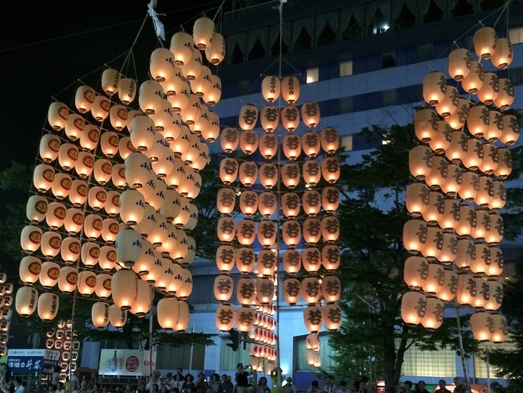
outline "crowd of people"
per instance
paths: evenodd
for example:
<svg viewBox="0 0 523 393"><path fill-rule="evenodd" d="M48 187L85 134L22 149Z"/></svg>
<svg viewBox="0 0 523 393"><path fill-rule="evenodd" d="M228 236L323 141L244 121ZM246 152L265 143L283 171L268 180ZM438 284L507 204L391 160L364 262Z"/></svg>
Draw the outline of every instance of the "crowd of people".
<svg viewBox="0 0 523 393"><path fill-rule="evenodd" d="M413 383L408 380L403 383L401 393L430 393L426 388L426 383L422 380L418 381L413 388ZM453 391L455 393L465 393L469 390L467 384L463 383L459 377L455 377L453 381L455 387ZM438 381L438 385L434 391L434 393L452 393L451 390L447 389L447 382L442 379Z"/></svg>

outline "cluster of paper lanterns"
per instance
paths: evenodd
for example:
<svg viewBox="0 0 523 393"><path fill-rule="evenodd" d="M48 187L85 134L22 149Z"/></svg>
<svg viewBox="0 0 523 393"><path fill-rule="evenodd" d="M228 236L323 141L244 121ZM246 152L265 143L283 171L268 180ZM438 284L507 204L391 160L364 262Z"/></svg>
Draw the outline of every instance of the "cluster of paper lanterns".
<svg viewBox="0 0 523 393"><path fill-rule="evenodd" d="M59 358L57 359L60 370L60 381L64 382L69 374L69 372L73 373L77 370L77 365L80 349L80 342L78 339L76 331L73 330L73 325L71 320L59 320L55 327L46 332L45 348L59 352Z"/></svg>
<svg viewBox="0 0 523 393"><path fill-rule="evenodd" d="M242 278L238 284L238 301L243 304L242 286L246 280L251 280L249 296L258 304L272 303L276 292L273 277L277 274L281 277L283 272L277 272L281 257L284 271L290 277L281 281L283 300L291 305L301 302L308 304L304 312L304 321L310 332L315 333L324 325L329 329L337 329L341 324L341 311L335 303L339 298L341 291L339 280L334 273L340 262L340 251L336 244L341 226L335 214L340 202L340 194L336 184L340 175L340 163L335 154L339 147L339 135L333 127L317 130L320 119L320 109L316 102L307 102L298 107L296 103L300 94L298 78L267 76L262 82L262 95L271 105L259 109L255 104L246 104L240 109L239 128L227 127L220 134L220 143L226 155L220 163L220 179L223 185L217 195L217 208L222 215L217 225L217 236L221 243L216 253L216 262L225 283L232 288L233 282L228 273L235 268L243 275L255 274L257 279ZM319 355L313 350L315 361L309 364L320 367ZM322 267L330 273L321 280L319 272ZM237 158L232 154L239 149L245 158ZM295 276L304 269L307 273L307 277ZM278 241L284 249L279 255ZM277 102L285 102L285 106L276 106Z"/></svg>
<svg viewBox="0 0 523 393"><path fill-rule="evenodd" d="M6 282L6 273L0 273L0 355L2 356L7 355L7 344L9 337L9 333L11 321L12 310L13 296L12 298L13 290L13 284Z"/></svg>
<svg viewBox="0 0 523 393"><path fill-rule="evenodd" d="M426 75L423 84L423 98L430 106L417 112L414 120L415 134L421 143L409 152L410 173L418 181L407 187L406 206L412 217L404 226L403 240L405 248L413 255L405 261L404 280L413 289L404 295L402 301L402 318L406 323L415 325L420 323L429 330L437 329L443 321L444 303L455 299L460 305L474 308L477 312L471 316L472 331L478 340L503 341L506 334L506 318L496 312L502 304L503 287L498 278L503 269L503 257L498 245L503 237L503 220L499 213L506 203L506 190L504 181L512 170L511 152L507 148L515 143L519 135L519 126L515 117L504 112L513 102L514 90L509 79L498 78L495 73L484 72L480 61L490 59L495 68L506 69L512 59L512 47L506 38L497 38L494 29L482 26L474 35L474 45L478 61L473 60L470 51L460 48L452 51L448 59L448 75L461 86L456 87L449 85L444 74L436 71ZM462 99L457 88L462 88L469 97Z"/></svg>
<svg viewBox="0 0 523 393"><path fill-rule="evenodd" d="M221 82L202 61L202 50L211 65L218 65L225 53L224 38L214 31L214 22L204 16L195 21L193 35L181 31L172 37L170 49L158 48L152 52L149 71L151 79L141 83L110 68L101 74L101 93L86 85L78 87L74 96L74 110L61 102L52 102L48 112L49 129L45 131L40 143L38 161L33 176L35 194L28 199L27 210L28 225L21 232L21 246L26 254L20 264L20 276L25 285L16 295L16 308L20 315L29 316L37 309L41 320L53 320L59 308L59 296L51 291L57 287L61 293L69 294L75 291L84 296L96 295L100 300L92 306L92 324L100 328L107 326L121 327L125 324L128 311L138 316L144 316L150 309L153 288L167 295L158 308L158 321L163 328L184 331L189 323L189 309L185 301L192 291L192 275L187 268L194 260L196 248L195 240L189 234L198 222L198 210L192 202L199 194L202 184L200 172L209 162L208 143L219 137L219 117L207 108L220 100ZM43 287L46 291L40 295L33 284Z"/></svg>

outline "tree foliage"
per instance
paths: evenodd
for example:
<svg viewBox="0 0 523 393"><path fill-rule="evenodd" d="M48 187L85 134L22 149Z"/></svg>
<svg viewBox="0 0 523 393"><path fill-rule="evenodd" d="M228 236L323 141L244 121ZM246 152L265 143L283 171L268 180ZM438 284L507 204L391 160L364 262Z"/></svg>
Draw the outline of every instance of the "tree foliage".
<svg viewBox="0 0 523 393"><path fill-rule="evenodd" d="M375 127L361 131L369 138L380 138L385 142L381 147L363 156L359 163L343 165L341 187L344 194L344 200L338 211L338 217L345 227L341 232L339 244L343 251L341 265L341 279L344 290L340 304L345 318L342 328L331 335L331 343L337 350L338 371L343 374L350 369L354 377L369 376L384 379L388 391L393 391L398 384L405 353L413 344L424 350L436 350L442 348L459 349L456 318L446 318L444 323L434 334L421 327L411 328L403 322L400 315L402 294L409 290L403 279L403 263L409 255L402 244L403 226L409 217L405 207L404 193L409 182L408 152L414 145L413 125L402 126L392 126L388 131ZM464 331L464 343L467 353L476 346L470 332ZM466 328L468 318L461 318L462 326Z"/></svg>

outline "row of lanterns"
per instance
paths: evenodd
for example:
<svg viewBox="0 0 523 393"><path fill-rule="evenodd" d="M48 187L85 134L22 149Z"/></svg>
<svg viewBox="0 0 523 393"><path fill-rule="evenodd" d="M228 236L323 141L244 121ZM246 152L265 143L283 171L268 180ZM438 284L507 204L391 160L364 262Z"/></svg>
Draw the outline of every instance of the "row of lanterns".
<svg viewBox="0 0 523 393"><path fill-rule="evenodd" d="M9 333L11 321L13 297L12 297L14 286L10 283L6 283L7 278L6 273L0 273L0 352L1 356L7 355L8 350L7 348L7 344L9 337Z"/></svg>
<svg viewBox="0 0 523 393"><path fill-rule="evenodd" d="M128 311L142 317L151 307L152 287L169 295L159 308L158 318L163 328L184 331L189 323L189 309L185 301L192 291L192 276L187 267L195 258L195 240L186 233L196 227L199 210L191 203L201 188L201 171L209 161L209 150L204 139L214 141L219 133L219 117L206 106L217 104L221 95L221 80L202 64L200 50L204 50L211 64L216 65L224 58L225 50L223 37L214 31L214 25L209 18L200 18L195 23L193 36L183 32L173 35L170 49L160 48L152 52L149 72L154 79L140 84L112 69L105 69L101 78L102 95L86 84L76 90L74 98L76 113L59 101L49 106L48 120L53 131L43 133L38 152L42 161L35 169L33 182L38 194L31 197L27 206L27 217L30 223L21 232L21 245L27 255L20 263L20 275L25 285L16 295L16 308L21 315L28 316L37 310L41 319L52 320L59 307L59 297L51 292L39 293L32 285L37 283L50 292L57 287L64 294L77 290L83 296L94 294L101 300L92 306L92 323L97 327L113 326L117 329L125 324ZM132 109L130 105L136 98L138 109ZM115 304L106 303L109 297ZM112 102L118 96L120 103Z"/></svg>
<svg viewBox="0 0 523 393"><path fill-rule="evenodd" d="M413 148L409 154L410 172L418 182L410 185L406 193L406 208L414 218L404 225L404 246L413 255L404 262L404 280L411 290L402 296L402 319L409 325L421 324L428 330L436 330L443 322L445 302L453 300L459 304L480 310L471 316L471 328L476 339L483 341L502 342L506 335L506 319L497 312L503 300L503 285L497 278L503 271L503 255L497 244L502 240L504 230L502 217L497 212L506 205L506 188L503 182L513 170L510 152L506 147L498 147L492 143L499 141L509 147L518 140L519 130L516 117L501 112L511 107L514 97L514 90L510 82L491 73L485 73L479 61L490 58L495 67L506 69L512 57L512 48L507 39L497 38L494 29L482 26L474 35L474 44L479 60L473 62L470 52L460 48L451 52L448 61L448 72L451 78L459 82L468 94L475 94L482 103L474 105L460 97L456 88L448 85L444 73L432 72L423 80L423 97L430 106L417 112L414 121L415 134L422 144ZM500 110L488 108L495 104Z"/></svg>
<svg viewBox="0 0 523 393"><path fill-rule="evenodd" d="M54 350L60 352L57 361L60 368L60 381L65 382L66 378L69 374L69 372L74 373L77 368L80 349L80 342L78 339L76 331L72 330L73 326L71 320L61 320L56 323L56 327L49 330L46 334L45 348Z"/></svg>

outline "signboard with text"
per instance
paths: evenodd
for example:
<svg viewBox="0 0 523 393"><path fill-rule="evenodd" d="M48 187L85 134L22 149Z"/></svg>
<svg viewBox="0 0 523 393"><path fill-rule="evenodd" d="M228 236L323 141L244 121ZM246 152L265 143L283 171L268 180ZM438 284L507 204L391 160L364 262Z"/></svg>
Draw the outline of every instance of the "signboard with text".
<svg viewBox="0 0 523 393"><path fill-rule="evenodd" d="M145 350L137 350L115 349L117 350L102 349L100 354L99 371L100 375L138 376L146 376L150 375L150 364L149 351ZM153 350L153 367L155 366L156 358L156 352Z"/></svg>
<svg viewBox="0 0 523 393"><path fill-rule="evenodd" d="M8 366L11 372L20 374L35 373L53 373L55 365L56 367L60 359L60 351L56 350L40 349L10 349L8 352Z"/></svg>

